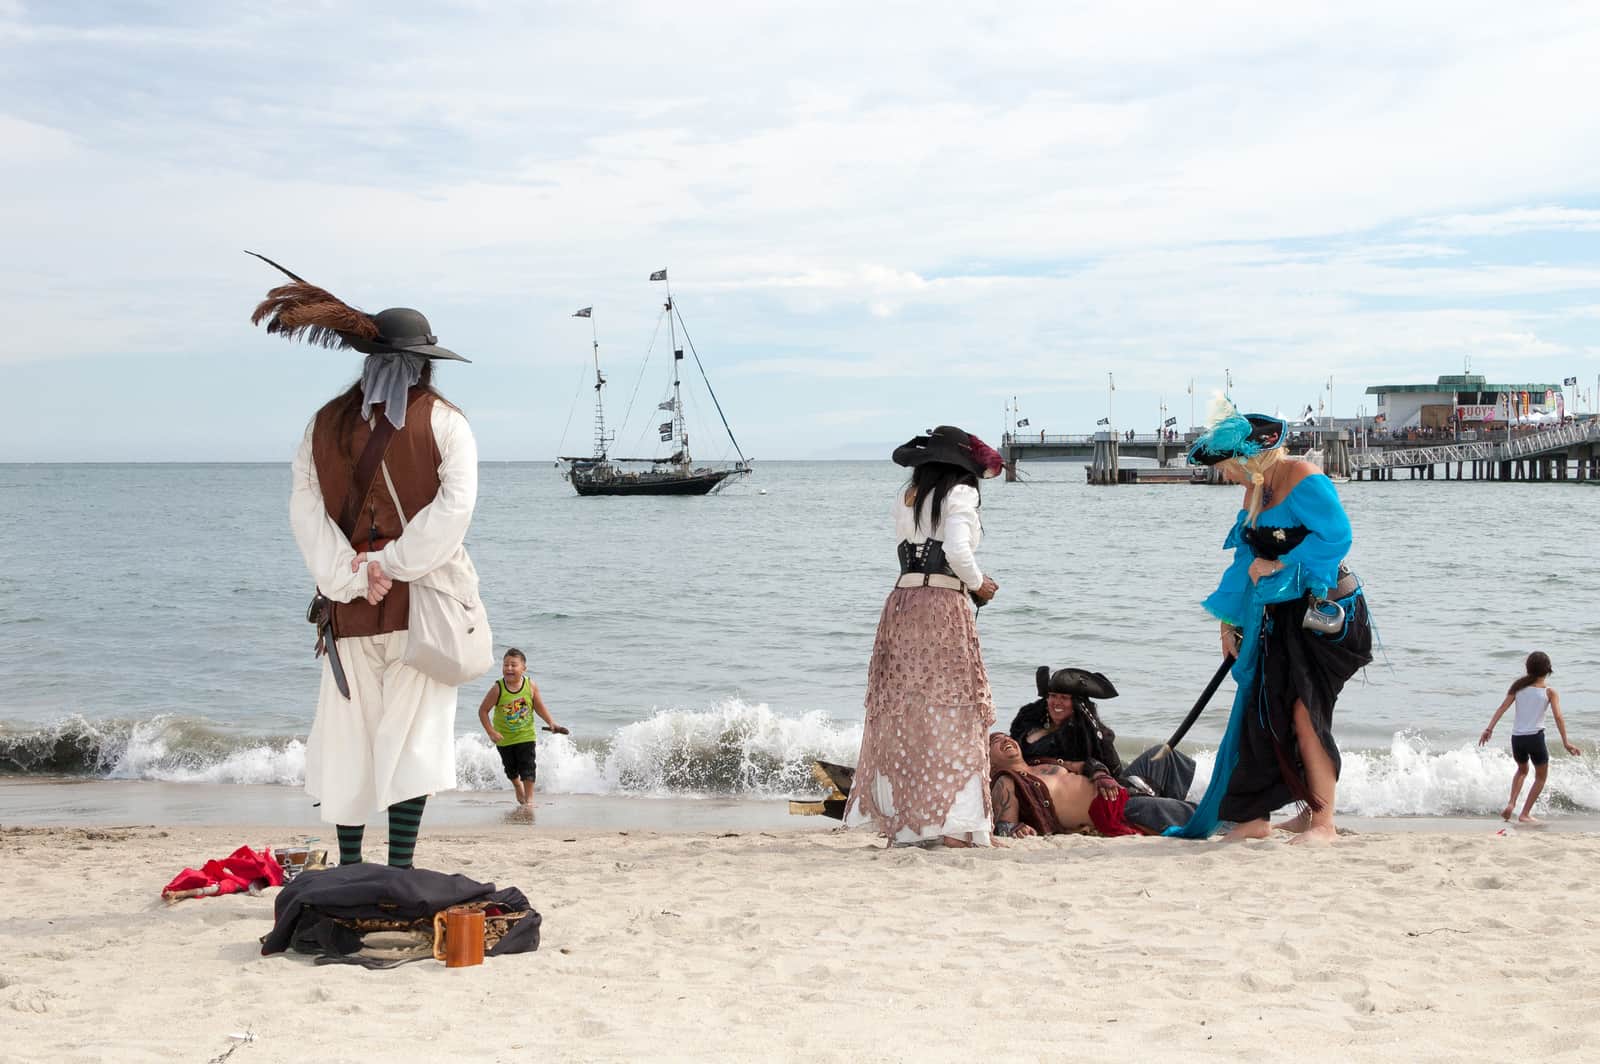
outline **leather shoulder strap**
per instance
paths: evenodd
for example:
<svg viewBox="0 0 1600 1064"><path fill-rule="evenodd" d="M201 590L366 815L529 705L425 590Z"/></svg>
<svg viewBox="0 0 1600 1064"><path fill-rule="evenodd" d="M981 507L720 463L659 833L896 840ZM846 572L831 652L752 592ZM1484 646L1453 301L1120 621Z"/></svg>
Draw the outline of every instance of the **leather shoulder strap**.
<svg viewBox="0 0 1600 1064"><path fill-rule="evenodd" d="M358 460L350 491L346 498L339 524L347 539L353 534L355 524L359 517L361 505L369 493L373 482L388 446L396 430L388 418L381 414L377 418L377 423Z"/></svg>

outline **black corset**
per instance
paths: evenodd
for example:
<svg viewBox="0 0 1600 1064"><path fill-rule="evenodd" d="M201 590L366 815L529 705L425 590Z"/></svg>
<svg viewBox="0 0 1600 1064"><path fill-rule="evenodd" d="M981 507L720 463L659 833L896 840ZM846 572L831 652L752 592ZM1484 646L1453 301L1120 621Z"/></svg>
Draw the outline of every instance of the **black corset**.
<svg viewBox="0 0 1600 1064"><path fill-rule="evenodd" d="M1278 527L1266 526L1246 526L1242 529L1241 537L1257 557L1274 561L1296 547L1310 534L1310 530L1303 526Z"/></svg>
<svg viewBox="0 0 1600 1064"><path fill-rule="evenodd" d="M946 560L942 540L929 539L919 544L914 544L907 540L901 541L897 547L901 573L943 574L955 575Z"/></svg>

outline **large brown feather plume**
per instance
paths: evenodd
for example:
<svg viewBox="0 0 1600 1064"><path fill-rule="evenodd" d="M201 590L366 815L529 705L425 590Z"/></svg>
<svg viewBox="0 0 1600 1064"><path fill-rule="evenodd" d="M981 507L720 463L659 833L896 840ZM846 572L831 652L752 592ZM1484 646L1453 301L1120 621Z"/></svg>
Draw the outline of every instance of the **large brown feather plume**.
<svg viewBox="0 0 1600 1064"><path fill-rule="evenodd" d="M293 282L272 289L251 315L252 324L259 324L266 319L266 332L328 348L349 347L351 339L376 340L381 332L371 316L350 306L322 288L303 282Z"/></svg>
<svg viewBox="0 0 1600 1064"><path fill-rule="evenodd" d="M379 326L371 316L345 303L325 290L307 282L271 260L249 251L292 278L292 282L270 290L264 300L257 305L251 317L252 324L259 324L265 319L268 333L329 348L350 347L352 339L375 340L380 336Z"/></svg>

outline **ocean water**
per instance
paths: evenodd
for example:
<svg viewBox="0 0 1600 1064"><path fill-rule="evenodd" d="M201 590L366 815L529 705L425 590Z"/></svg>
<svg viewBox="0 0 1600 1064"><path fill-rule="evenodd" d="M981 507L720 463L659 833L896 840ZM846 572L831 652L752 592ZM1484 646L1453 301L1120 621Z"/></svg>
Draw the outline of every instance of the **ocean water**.
<svg viewBox="0 0 1600 1064"><path fill-rule="evenodd" d="M551 712L574 733L541 739L541 791L618 796L771 798L810 791L810 759L855 760L864 682L877 616L896 571L889 507L904 472L889 463L766 463L719 495L697 499L578 499L550 463L485 463L470 546L499 645L522 647ZM319 676L302 610L311 588L287 527L288 465L0 465L0 774L157 780L175 783L298 785ZM1506 722L1489 749L1475 739L1530 649L1551 653L1571 732L1587 753L1554 759L1547 803L1554 809L1599 811L1600 579L1592 548L1600 491L1579 485L1399 481L1341 486L1357 537L1350 561L1365 581L1382 645L1376 663L1344 691L1335 726L1346 755L1339 807L1361 816L1470 815L1499 810L1511 771ZM1218 661L1216 627L1197 606L1227 561L1219 547L1238 504L1238 489L1191 486L1089 488L1078 464L1024 465L1024 483L985 485L982 563L1002 588L978 622L1002 725L1032 694L1036 666L1080 665L1107 673L1122 693L1101 707L1126 756L1166 735L1186 712ZM460 689L457 753L462 788L502 789L498 760L475 720L493 673ZM1232 692L1226 684L1188 740L1205 780Z"/></svg>

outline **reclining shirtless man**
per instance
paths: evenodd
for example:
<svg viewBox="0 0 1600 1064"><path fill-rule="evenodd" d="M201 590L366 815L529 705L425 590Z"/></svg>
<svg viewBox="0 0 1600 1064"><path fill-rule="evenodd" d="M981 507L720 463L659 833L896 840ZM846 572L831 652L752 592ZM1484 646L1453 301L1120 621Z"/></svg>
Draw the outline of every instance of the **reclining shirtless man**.
<svg viewBox="0 0 1600 1064"><path fill-rule="evenodd" d="M1038 834L1072 833L1084 828L1094 828L1105 834L1159 834L1166 826L1186 824L1195 807L1183 799L1130 795L1104 767L1092 762L1042 761L1033 765L1024 760L1020 744L1002 731L989 735L990 774L996 836L1026 837Z"/></svg>

